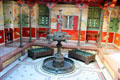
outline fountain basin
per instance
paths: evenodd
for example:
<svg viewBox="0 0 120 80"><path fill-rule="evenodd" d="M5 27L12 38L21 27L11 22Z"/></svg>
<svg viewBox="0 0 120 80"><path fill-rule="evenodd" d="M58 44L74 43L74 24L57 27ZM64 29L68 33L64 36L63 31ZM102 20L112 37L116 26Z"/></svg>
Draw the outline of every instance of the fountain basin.
<svg viewBox="0 0 120 80"><path fill-rule="evenodd" d="M71 59L67 58L64 58L64 66L63 67L59 67L59 68L53 66L53 62L55 58L56 57L52 57L45 59L43 63L42 68L46 71L51 72L49 73L60 74L68 73L73 71L75 67L74 63Z"/></svg>

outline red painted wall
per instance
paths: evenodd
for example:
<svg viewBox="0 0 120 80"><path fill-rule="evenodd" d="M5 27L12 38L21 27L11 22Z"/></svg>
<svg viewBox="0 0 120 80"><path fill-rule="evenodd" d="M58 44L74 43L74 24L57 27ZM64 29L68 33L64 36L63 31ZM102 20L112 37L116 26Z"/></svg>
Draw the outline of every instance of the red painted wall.
<svg viewBox="0 0 120 80"><path fill-rule="evenodd" d="M23 35L22 33L23 37L29 37L30 35L29 30L29 28L23 27L22 29ZM32 35L30 36L34 37L35 37L36 28L35 30L35 28L31 28L31 33Z"/></svg>
<svg viewBox="0 0 120 80"><path fill-rule="evenodd" d="M63 32L67 32L67 34L71 35L72 39L71 37L71 40L78 40L78 30L62 30ZM50 29L46 28L35 28L37 29L33 28L32 29L32 37L35 37L35 32L36 34L38 30L38 32L42 30L43 31L47 31ZM18 28L14 28L14 39L16 39L20 37L19 32L20 34L20 29ZM119 46L120 46L120 34L116 33L115 36L115 42L114 43ZM29 28L27 28L23 27L23 37L29 37ZM81 31L81 39L79 40L84 41L85 41L86 37L86 31ZM3 43L4 41L4 30L0 30L0 36L2 36L1 40L0 38L0 43ZM113 39L114 33L110 32L109 35L109 43L112 43L113 41ZM105 42L104 37L106 36L106 32L103 32L102 35L101 41L104 42ZM42 34L37 34L37 37L45 37L48 35L44 34L40 33ZM97 31L87 31L87 33L91 32L97 34ZM57 31L57 29L52 29L51 32L52 33ZM90 40L96 40L96 39L91 37L91 38L88 39ZM8 31L8 29L5 29L5 31ZM13 32L13 29L9 29L12 30Z"/></svg>
<svg viewBox="0 0 120 80"><path fill-rule="evenodd" d="M111 43L113 42L113 38L114 34L115 33L111 32L109 34L108 42ZM107 33L108 32L102 32L102 36L101 40L102 42L106 42L105 38Z"/></svg>
<svg viewBox="0 0 120 80"><path fill-rule="evenodd" d="M13 31L15 31L11 28L6 28L4 29L5 33L7 33L9 29L9 33L10 31L12 35L12 39L10 40L13 40ZM5 40L7 40L7 37L5 35Z"/></svg>
<svg viewBox="0 0 120 80"><path fill-rule="evenodd" d="M115 32L115 37L114 44L118 46L120 46L120 34L116 33Z"/></svg>
<svg viewBox="0 0 120 80"><path fill-rule="evenodd" d="M48 32L49 28L37 28L36 30L36 34L37 38L43 37L47 37L47 33L44 32ZM42 31L42 32L41 33L41 31Z"/></svg>
<svg viewBox="0 0 120 80"><path fill-rule="evenodd" d="M96 41L97 39L97 37L93 36L88 36L87 39L90 40ZM98 35L98 31L87 31L87 34L94 34Z"/></svg>
<svg viewBox="0 0 120 80"><path fill-rule="evenodd" d="M14 28L14 39L16 39L20 37L20 28Z"/></svg>
<svg viewBox="0 0 120 80"><path fill-rule="evenodd" d="M77 30L78 28L78 16L74 16L73 19L73 30Z"/></svg>
<svg viewBox="0 0 120 80"><path fill-rule="evenodd" d="M81 37L80 41L85 41L86 37L86 31L81 31L80 35L81 33Z"/></svg>
<svg viewBox="0 0 120 80"><path fill-rule="evenodd" d="M0 40L0 44L4 43L5 39L4 41L4 30L0 30L0 37L1 35Z"/></svg>

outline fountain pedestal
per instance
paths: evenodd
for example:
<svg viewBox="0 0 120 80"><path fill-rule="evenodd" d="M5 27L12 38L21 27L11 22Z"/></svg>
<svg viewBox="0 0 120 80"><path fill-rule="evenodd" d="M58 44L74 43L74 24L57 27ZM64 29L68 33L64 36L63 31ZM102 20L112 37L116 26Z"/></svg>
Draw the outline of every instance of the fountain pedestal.
<svg viewBox="0 0 120 80"><path fill-rule="evenodd" d="M64 67L64 58L62 54L61 53L61 48L62 46L61 41L58 41L57 48L57 53L54 55L55 59L53 61L53 66L57 68Z"/></svg>

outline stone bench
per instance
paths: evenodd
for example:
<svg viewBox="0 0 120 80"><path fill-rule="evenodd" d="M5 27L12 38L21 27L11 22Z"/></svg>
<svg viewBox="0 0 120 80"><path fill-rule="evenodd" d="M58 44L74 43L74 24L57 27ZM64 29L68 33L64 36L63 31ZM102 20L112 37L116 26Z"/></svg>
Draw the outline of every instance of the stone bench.
<svg viewBox="0 0 120 80"><path fill-rule="evenodd" d="M34 59L47 56L52 56L54 52L54 49L52 49L48 47L44 47L42 48L35 48L28 50L28 57L32 57L30 58Z"/></svg>
<svg viewBox="0 0 120 80"><path fill-rule="evenodd" d="M95 61L95 54L92 54L88 52L83 51L76 49L69 51L68 57L72 58L83 61L87 64L88 64L92 61Z"/></svg>

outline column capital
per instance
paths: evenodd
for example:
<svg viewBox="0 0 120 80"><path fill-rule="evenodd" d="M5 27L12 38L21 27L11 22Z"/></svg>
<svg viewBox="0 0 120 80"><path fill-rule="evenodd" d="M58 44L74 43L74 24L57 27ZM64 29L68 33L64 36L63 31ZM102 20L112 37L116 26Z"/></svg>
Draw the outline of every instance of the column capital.
<svg viewBox="0 0 120 80"><path fill-rule="evenodd" d="M33 2L28 1L27 3L29 8L31 8L32 10L33 6L37 3Z"/></svg>
<svg viewBox="0 0 120 80"><path fill-rule="evenodd" d="M18 5L22 7L24 3L24 0L18 0L17 3L20 4Z"/></svg>
<svg viewBox="0 0 120 80"><path fill-rule="evenodd" d="M50 2L45 5L50 9L52 9L57 3Z"/></svg>
<svg viewBox="0 0 120 80"><path fill-rule="evenodd" d="M87 4L80 3L82 4L77 3L76 5L79 9L83 9L86 8Z"/></svg>
<svg viewBox="0 0 120 80"><path fill-rule="evenodd" d="M23 4L17 4L21 7L23 7Z"/></svg>

